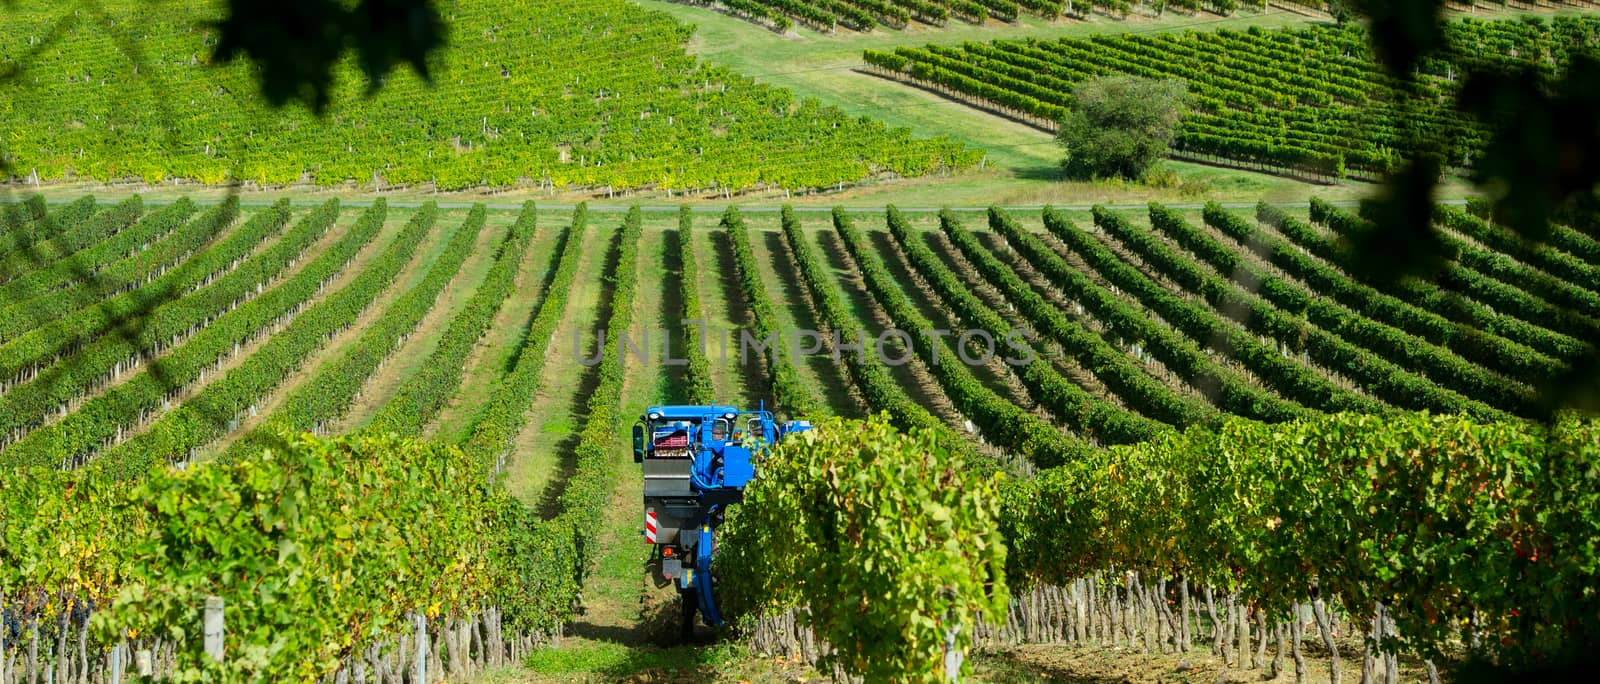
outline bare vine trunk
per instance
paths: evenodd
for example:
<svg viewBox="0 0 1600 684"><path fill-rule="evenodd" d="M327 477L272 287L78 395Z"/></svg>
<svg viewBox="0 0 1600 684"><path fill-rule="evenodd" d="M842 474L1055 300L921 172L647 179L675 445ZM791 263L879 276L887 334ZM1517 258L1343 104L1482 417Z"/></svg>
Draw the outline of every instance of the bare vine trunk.
<svg viewBox="0 0 1600 684"><path fill-rule="evenodd" d="M1330 652L1331 670L1330 680L1332 684L1340 684L1342 677L1340 666L1340 656L1334 639L1326 605L1320 597L1313 601L1313 610L1319 630L1325 646Z"/></svg>
<svg viewBox="0 0 1600 684"><path fill-rule="evenodd" d="M1256 631L1256 649L1254 659L1254 666L1258 669L1266 665L1266 652L1268 637L1268 629L1264 611L1257 607L1253 607L1251 611ZM1276 677L1277 667L1277 662L1273 663L1273 676ZM1279 652L1281 656L1281 638Z"/></svg>
<svg viewBox="0 0 1600 684"><path fill-rule="evenodd" d="M1181 628L1179 640L1180 652L1187 652L1193 645L1192 625L1190 615L1192 608L1188 581L1185 577L1180 583L1180 602Z"/></svg>
<svg viewBox="0 0 1600 684"><path fill-rule="evenodd" d="M1303 684L1306 678L1306 664L1302 648L1302 640L1304 627L1302 605L1296 602L1290 624L1293 657L1295 668L1295 680L1297 684Z"/></svg>
<svg viewBox="0 0 1600 684"><path fill-rule="evenodd" d="M1288 628L1288 622L1278 621L1273 625L1273 633L1276 644L1276 649L1271 664L1270 675L1271 679L1277 679L1281 674L1283 670L1284 657L1286 650L1286 632Z"/></svg>

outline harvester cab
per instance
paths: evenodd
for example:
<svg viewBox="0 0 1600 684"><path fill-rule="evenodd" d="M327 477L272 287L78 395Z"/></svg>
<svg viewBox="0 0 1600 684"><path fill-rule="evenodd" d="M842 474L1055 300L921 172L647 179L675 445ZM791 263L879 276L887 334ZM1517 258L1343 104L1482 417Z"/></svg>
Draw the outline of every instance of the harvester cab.
<svg viewBox="0 0 1600 684"><path fill-rule="evenodd" d="M707 406L659 406L649 408L633 429L634 461L642 466L644 486L645 541L655 547L649 567L658 588L674 583L679 590L685 633L692 631L695 612L701 614L708 625L719 626L723 623L713 594L714 578L712 563L715 547L715 532L729 506L742 501L744 488L755 475L755 467L771 447L789 435L812 428L804 420L779 424L767 410L743 411L731 406Z"/></svg>

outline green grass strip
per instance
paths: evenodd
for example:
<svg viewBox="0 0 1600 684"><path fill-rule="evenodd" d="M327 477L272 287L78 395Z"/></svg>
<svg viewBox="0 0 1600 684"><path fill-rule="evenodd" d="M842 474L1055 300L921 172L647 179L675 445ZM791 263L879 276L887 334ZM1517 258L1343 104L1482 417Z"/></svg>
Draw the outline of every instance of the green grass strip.
<svg viewBox="0 0 1600 684"><path fill-rule="evenodd" d="M524 416L541 379L541 372L556 329L565 311L570 290L579 264L588 219L586 205L580 205L574 212L571 227L567 230L555 273L519 351L515 365L491 390L489 399L474 420L462 445L467 454L491 471L498 472L513 441L524 426Z"/></svg>
<svg viewBox="0 0 1600 684"><path fill-rule="evenodd" d="M748 229L736 207L729 207L722 216L721 225L729 237L742 293L751 312L754 332L759 343L767 346L765 356L769 378L769 385L773 398L770 408L776 413L781 411L794 419L823 414L823 404L814 390L805 381L794 364L794 360L783 355L783 340L778 317L766 285L761 279L752 248Z"/></svg>
<svg viewBox="0 0 1600 684"><path fill-rule="evenodd" d="M531 200L525 204L517 220L509 230L486 277L463 307L452 318L437 347L414 376L405 381L374 418L367 429L378 432L392 432L407 436L419 434L442 410L459 389L466 370L464 362L471 350L489 329L494 319L513 290L522 259L536 231L537 211Z"/></svg>

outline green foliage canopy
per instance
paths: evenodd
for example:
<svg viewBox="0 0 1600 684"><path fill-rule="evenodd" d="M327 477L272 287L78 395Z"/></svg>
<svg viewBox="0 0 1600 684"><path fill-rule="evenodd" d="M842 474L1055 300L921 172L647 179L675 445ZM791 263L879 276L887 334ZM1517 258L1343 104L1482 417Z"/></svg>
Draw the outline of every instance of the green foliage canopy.
<svg viewBox="0 0 1600 684"><path fill-rule="evenodd" d="M1123 75L1112 75L1086 81L1074 91L1074 106L1061 123L1056 140L1068 150L1062 167L1070 178L1122 177L1132 179L1141 178L1168 152L1176 135L1178 123L1186 110L1186 84L1177 80L1159 80Z"/></svg>
<svg viewBox="0 0 1600 684"><path fill-rule="evenodd" d="M845 669L870 681L943 681L943 650L952 633L956 650L971 648L976 620L1004 617L1008 599L1004 572L1006 553L999 526L999 476L975 474L961 454L961 447L932 431L897 432L884 414L864 422L834 419L818 422L817 429L789 438L761 467L760 476L747 488L745 502L731 512L719 550L719 575L729 613L750 615L800 605L809 606L812 628L838 650L834 656Z"/></svg>

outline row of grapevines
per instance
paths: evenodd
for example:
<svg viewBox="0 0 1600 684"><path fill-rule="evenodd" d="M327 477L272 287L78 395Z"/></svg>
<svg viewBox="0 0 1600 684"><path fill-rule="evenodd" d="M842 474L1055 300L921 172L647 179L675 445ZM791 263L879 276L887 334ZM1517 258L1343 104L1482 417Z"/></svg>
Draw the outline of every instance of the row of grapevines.
<svg viewBox="0 0 1600 684"><path fill-rule="evenodd" d="M569 292L583 254L588 218L587 205L579 204L562 241L554 273L515 359L515 365L495 384L486 403L475 418L462 443L463 450L486 480L489 473L499 472L514 439L525 426L527 409L541 382L548 351L566 309ZM576 572L576 552L569 533L541 519L536 512L516 502L506 502L497 511L512 536L496 547L497 559L515 581L496 588L496 603L508 612L514 623L530 630L554 632L568 620L580 588Z"/></svg>
<svg viewBox="0 0 1600 684"><path fill-rule="evenodd" d="M1552 305L1546 301L1456 262L1444 262L1438 277L1438 284L1526 322L1579 339L1594 339L1600 336L1600 321ZM1358 216L1314 197L1311 203L1311 219L1347 240L1354 239L1373 230L1373 226ZM1417 283L1403 282L1402 286L1411 289L1425 287Z"/></svg>
<svg viewBox="0 0 1600 684"><path fill-rule="evenodd" d="M9 261L22 258L21 267L26 268L35 267L39 264L27 260L26 253L37 245L45 243L83 224L96 212L97 206L92 195L85 195L44 215L35 217L30 221L18 221L0 235L0 260ZM9 269L0 271L0 283L22 274Z"/></svg>
<svg viewBox="0 0 1600 684"><path fill-rule="evenodd" d="M1255 267L1230 248L1176 217L1171 211L1152 206L1152 223L1183 247L1217 268L1219 273L1231 273L1244 284L1259 288L1265 296L1286 311L1303 312L1324 329L1346 328L1364 337L1363 346L1382 346L1391 357L1403 358L1435 375L1436 379L1465 393L1511 398L1513 403L1526 403L1525 390L1498 387L1509 381L1484 369L1527 380L1547 379L1560 370L1560 362L1518 343L1489 335L1412 306L1356 282L1299 251L1265 235L1253 225L1210 202L1205 209L1206 222L1307 285L1279 278ZM1479 369L1467 367L1461 358L1481 364Z"/></svg>
<svg viewBox="0 0 1600 684"><path fill-rule="evenodd" d="M724 193L771 188L825 188L887 175L919 176L977 164L983 154L946 139L925 139L767 85L699 59L684 49L694 30L668 13L620 0L551 0L498 7L465 5L449 9L451 29L483 40L457 42L439 55L439 70L452 76L430 83L409 76L387 79L380 99L362 98L362 78L338 79L329 95L365 126L343 126L299 110L262 120L256 74L244 64L198 64L190 57L211 52L205 36L191 28L223 19L224 7L190 3L147 17L139 4L120 0L104 7L108 22L139 22L147 62L140 74L105 67L121 58L105 32L87 22L64 22L49 54L40 54L29 66L45 82L74 84L58 93L25 99L34 120L0 122L12 169L49 179L185 179L213 185L244 181L269 186L309 182L323 187L354 183L377 189L426 186L445 190L483 187L649 189L674 193ZM0 15L0 53L21 54L28 40L60 18L59 6L47 3ZM102 104L109 90L124 94L127 126L105 126ZM762 0L856 12L868 29L873 17L842 0ZM182 121L157 120L163 101L195 103ZM143 78L161 81L160 93L141 86ZM93 72L95 84L80 81Z"/></svg>
<svg viewBox="0 0 1600 684"><path fill-rule="evenodd" d="M289 393L277 410L257 427L230 445L221 458L237 458L280 445L287 436L306 431L322 433L329 423L344 415L357 398L369 378L401 345L438 301L445 287L451 283L475 246L485 224L486 210L482 204L475 204L462 225L455 230L443 251L431 265L423 279L387 306L380 317L363 328L359 338L346 348L338 359L328 364Z"/></svg>
<svg viewBox="0 0 1600 684"><path fill-rule="evenodd" d="M697 263L692 211L688 204L680 207L678 228L676 236L679 253L679 276L682 299L682 319L691 322L685 325L685 354L687 361L685 397L687 403L697 405L711 405L715 396L702 330L705 319L698 282L699 268Z"/></svg>
<svg viewBox="0 0 1600 684"><path fill-rule="evenodd" d="M910 11L893 0L845 0L850 4L862 9L870 14L870 18L886 26L897 28L905 28L912 21L912 15ZM853 21L845 24L851 28L858 30L870 30L872 26L871 21L867 21L864 26L855 25L863 22Z"/></svg>
<svg viewBox="0 0 1600 684"><path fill-rule="evenodd" d="M1393 405L1448 413L1465 412L1481 417L1504 418L1498 409L1525 415L1531 412L1536 401L1530 386L1490 373L1443 350L1360 316L1357 312L1310 297L1300 290L1288 292L1290 299L1284 300L1281 281L1260 281L1263 292L1251 292L1206 269L1146 231L1117 216L1102 212L1096 215L1096 223L1153 268L1185 290L1199 295L1214 308L1257 334L1269 336L1306 353L1313 360L1329 368L1336 368L1374 397ZM1177 214L1158 206L1151 209L1152 223L1160 227L1183 222ZM1282 300L1298 308L1287 308L1275 302Z"/></svg>
<svg viewBox="0 0 1600 684"><path fill-rule="evenodd" d="M20 201L10 201L0 204L0 236L21 230L31 222L43 219L48 213L48 206L42 195L32 194ZM9 238L2 238L7 240L10 245Z"/></svg>
<svg viewBox="0 0 1600 684"><path fill-rule="evenodd" d="M896 326L911 335L914 349L958 409L973 421L986 439L1043 467L1053 466L1081 456L1093 448L1076 436L1067 434L984 386L962 362L951 345L943 337L929 334L937 328L917 310L853 222L844 221L835 226L864 280L868 290Z"/></svg>
<svg viewBox="0 0 1600 684"><path fill-rule="evenodd" d="M1095 35L1078 47L1096 52L1103 61L1116 61L1149 71L1150 75L1163 74L1180 74L1189 84L1190 90L1200 96L1227 100L1228 104L1250 109L1263 107L1277 109L1292 109L1301 104L1321 106L1331 104L1332 98L1324 92L1299 85L1277 82L1276 76L1264 79L1250 74L1224 69L1215 62L1186 55L1184 50L1171 50L1161 46L1143 42L1137 36Z"/></svg>
<svg viewBox="0 0 1600 684"><path fill-rule="evenodd" d="M1162 54L1183 59L1191 68L1202 62L1209 62L1231 73L1246 74L1262 79L1258 83L1290 93L1299 101L1328 105L1336 99L1348 103L1360 103L1366 100L1368 84L1358 79L1343 79L1333 73L1289 60L1274 62L1255 61L1256 55L1247 49L1230 49L1216 36L1190 31L1181 33L1166 33L1159 35L1130 34L1127 39L1134 44L1155 48Z"/></svg>
<svg viewBox="0 0 1600 684"><path fill-rule="evenodd" d="M800 276L810 292L819 322L842 341L864 338L863 329L845 303L843 294L792 209L785 207L782 216L783 230ZM867 405L888 415L895 425L905 431L918 430L938 435L946 445L967 445L965 441L924 407L912 400L893 378L883 364L841 352L841 357L853 383ZM834 208L834 223L850 221L842 209ZM966 448L970 455L976 455L969 446L951 448Z"/></svg>
<svg viewBox="0 0 1600 684"><path fill-rule="evenodd" d="M167 304L180 321L191 320L190 327L177 329L191 338L100 396L89 399L59 421L33 431L3 453L6 458L18 463L71 467L83 462L104 445L119 440L125 432L151 413L166 409L174 395L187 385L198 380L230 353L238 353L242 344L269 331L267 327L297 311L354 253L377 233L382 223L382 213L369 209L370 220L359 222L341 241L290 280L209 321L215 310L190 310L192 297ZM337 216L337 202L329 202L294 228L289 235L262 254L263 262L285 263L296 258ZM219 284L238 301L273 275L274 269ZM109 338L89 349L107 346L107 357L113 362L139 350L116 349L117 338ZM103 363L84 359L83 368L92 369ZM242 267L254 271L250 260Z"/></svg>
<svg viewBox="0 0 1600 684"><path fill-rule="evenodd" d="M1067 13L1067 4L1058 0L715 0L721 4L752 18L765 19L786 15L826 30L832 30L836 24L858 31L870 31L876 23L895 29L905 29L913 19L930 25L943 26L954 16L970 23L982 24L991 18L1014 24L1025 9L1041 17L1053 19ZM1123 0L1093 0L1092 5L1126 14L1129 5ZM1232 0L1218 0L1217 6L1231 6ZM1086 10L1074 10L1079 15L1086 14Z"/></svg>
<svg viewBox="0 0 1600 684"><path fill-rule="evenodd" d="M1162 423L1125 410L1110 402L1100 400L1062 376L1049 361L1030 351L1028 364L1015 370L1018 377L1037 402L1081 433L1094 437L1102 444L1138 442L1149 439L1165 427ZM993 340L1010 340L1014 330L1004 319L975 295L916 235L897 210L888 214L888 226L912 268L931 284L940 299L968 325L986 331ZM941 222L955 223L954 217L947 212L941 214Z"/></svg>
<svg viewBox="0 0 1600 684"><path fill-rule="evenodd" d="M1404 281L1389 285L1387 294L1421 309L1438 312L1450 319L1471 327L1530 347L1559 360L1569 359L1583 353L1588 345L1579 339L1534 325L1511 315L1498 313L1473 300L1449 293L1430 283ZM1355 271L1356 262L1351 261L1337 243L1323 235L1306 222L1290 216L1281 209L1264 203L1258 203L1256 214L1261 222L1273 227L1289 240L1291 250L1300 249L1346 271Z"/></svg>
<svg viewBox="0 0 1600 684"><path fill-rule="evenodd" d="M925 23L942 26L948 22L953 13L954 5L965 0L893 0L898 4L907 8L914 18Z"/></svg>
<svg viewBox="0 0 1600 684"><path fill-rule="evenodd" d="M721 5L731 11L755 20L766 20L772 22L773 28L781 33L787 33L794 23L781 12L765 4L760 0L717 0Z"/></svg>
<svg viewBox="0 0 1600 684"><path fill-rule="evenodd" d="M1187 121L1174 140L1173 149L1181 153L1198 156L1206 162L1211 156L1266 168L1279 168L1308 173L1327 178L1343 178L1349 176L1345 155L1328 153L1276 138L1270 138L1256 133L1242 132L1236 127L1223 123L1212 129ZM1380 173L1388 169L1375 169Z"/></svg>
<svg viewBox="0 0 1600 684"><path fill-rule="evenodd" d="M557 501L561 513L549 523L564 534L573 549L571 569L576 572L576 584L582 588L598 552L598 539L619 478L620 451L617 438L626 419L621 415L626 356L619 348L617 353L605 353L597 369L600 381L586 402L586 420L573 453L573 472ZM618 237L615 283L608 306L609 316L604 328L614 339L631 328L638 282L638 247L642 231L642 213L636 205L626 215Z"/></svg>
<svg viewBox="0 0 1600 684"><path fill-rule="evenodd" d="M1600 296L1586 287L1536 269L1509 256L1468 242L1448 233L1439 233L1441 243L1449 252L1449 257L1465 268L1506 284L1557 307L1563 308L1591 319L1600 316Z"/></svg>
<svg viewBox="0 0 1600 684"><path fill-rule="evenodd" d="M522 346L515 356L515 365L494 387L484 407L475 418L463 446L464 450L488 469L497 471L524 423L524 414L538 386L548 350L565 310L570 288L577 271L588 226L587 206L580 204L574 213L572 223L563 240L554 275L530 325Z"/></svg>
<svg viewBox="0 0 1600 684"><path fill-rule="evenodd" d="M1439 284L1476 300L1498 311L1506 311L1526 322L1580 339L1592 339L1600 335L1600 321L1590 314L1592 295L1555 302L1545 293L1530 290L1527 285L1506 281L1503 268L1500 273L1491 273L1486 270L1500 268L1481 252L1474 254L1463 250L1456 253L1457 261L1446 262L1438 280ZM1525 272L1516 272L1512 277L1528 281L1545 280L1538 277L1527 278ZM1574 301L1579 308L1566 308L1563 304ZM1453 242L1446 237L1446 244Z"/></svg>
<svg viewBox="0 0 1600 684"><path fill-rule="evenodd" d="M977 18L982 11L987 17L1006 22L1015 22L1019 17L1021 10L1020 3L1009 0L977 0L965 4L965 6L952 3L952 7L970 17Z"/></svg>
<svg viewBox="0 0 1600 684"><path fill-rule="evenodd" d="M1515 341L1493 335L1445 318L1435 312L1417 307L1351 279L1346 275L1259 229L1253 222L1232 214L1213 202L1206 205L1203 215L1206 223L1259 257L1305 285L1307 289L1362 313L1364 317L1385 323L1432 343L1444 346L1463 357L1498 372L1535 381L1549 378L1560 372L1563 364L1548 355ZM1185 224L1168 224L1161 227L1178 243L1227 274L1246 266L1238 251Z"/></svg>
<svg viewBox="0 0 1600 684"><path fill-rule="evenodd" d="M973 49L973 55L963 54L967 48L949 48L931 45L924 48L901 47L896 49L897 55L996 85L1028 97L1064 107L1071 107L1073 86L1071 82L1049 74L1036 74L1030 69L1014 65L1007 59L992 59Z"/></svg>
<svg viewBox="0 0 1600 684"><path fill-rule="evenodd" d="M472 348L481 340L512 291L524 256L536 231L538 211L530 200L525 203L519 216L498 248L493 265L472 296L452 318L435 349L414 376L406 380L372 420L368 428L377 432L394 432L404 436L416 436L435 418L458 389L466 370L464 362Z"/></svg>
<svg viewBox="0 0 1600 684"><path fill-rule="evenodd" d="M1554 277L1562 279L1591 293L1600 291L1600 267L1557 248L1557 244L1582 249L1581 235L1569 228L1551 226L1548 245L1531 243L1508 229L1494 225L1453 207L1438 205L1435 210L1435 222L1459 232L1497 251L1509 255Z"/></svg>
<svg viewBox="0 0 1600 684"><path fill-rule="evenodd" d="M1014 78L1037 79L1036 83L1047 87L1033 92L1046 101L1065 106L1071 106L1071 94L1074 89L1074 80L1085 79L1098 72L1092 65L1065 63L1051 59L1051 55L1022 41L998 41L992 44L964 43L959 49L930 46L926 48L948 59L940 64L947 65L961 61L963 51L982 60L972 62L989 70L998 71Z"/></svg>
<svg viewBox="0 0 1600 684"><path fill-rule="evenodd" d="M64 312L73 312L150 283L215 241L227 226L218 224L220 214L202 214L197 220L188 222L138 253L120 255L117 261L93 273L84 282L29 300L21 300L0 310L0 339L11 339L44 324ZM25 284L29 278L22 278L10 284Z"/></svg>
<svg viewBox="0 0 1600 684"><path fill-rule="evenodd" d="M1286 65L1299 65L1323 76L1325 80L1341 88L1367 89L1372 81L1393 88L1403 85L1402 80L1394 77L1376 63L1365 59L1369 52L1362 38L1361 50L1346 50L1330 41L1319 40L1319 35L1313 31L1278 31L1250 27L1244 31L1223 28L1204 36L1211 42L1238 55L1261 57L1265 63L1280 63ZM1437 91L1427 90L1429 84L1422 83L1412 86L1423 88L1429 95L1437 95ZM1342 56L1362 57L1359 59L1327 59L1336 54ZM1308 57L1322 58L1309 62ZM1360 28L1352 29L1359 36Z"/></svg>
<svg viewBox="0 0 1600 684"><path fill-rule="evenodd" d="M496 596L518 616L518 623L530 629L553 632L568 621L579 598L597 550L595 543L618 476L615 436L620 426L624 354L620 353L603 353L598 367L599 383L586 402L587 419L572 456L574 463L572 475L557 500L559 514L543 521L525 507L508 505L502 509L514 529L513 546L502 545L499 551L509 574L520 582L513 591L497 590ZM501 458L524 425L527 406L540 382L544 355L565 308L566 295L580 259L587 209L580 205L550 288L513 370L503 379L467 438L466 451L480 465ZM612 340L631 325L637 281L637 250L642 228L642 214L636 206L630 210L617 237L616 280L604 329Z"/></svg>
<svg viewBox="0 0 1600 684"><path fill-rule="evenodd" d="M1523 422L1480 423L1466 417L1418 414L1364 415L1346 413L1269 426L1235 418L1217 430L1197 427L1136 446L1113 447L1045 474L1015 489L1003 510L1012 533L1012 568L1031 579L1060 584L1106 568L1185 579L1241 594L1281 620L1290 619L1290 603L1335 599L1353 614L1369 616L1382 603L1398 629L1394 639L1381 645L1436 657L1463 647L1506 664L1540 664L1570 658L1600 635L1600 599L1585 589L1599 579L1593 560L1600 533L1600 445L1593 423L1565 420L1551 427Z"/></svg>
<svg viewBox="0 0 1600 684"><path fill-rule="evenodd" d="M751 313L753 331L760 343L770 345L764 354L773 400L773 407L795 418L820 414L821 402L815 392L806 382L795 365L796 359L785 356L783 352L783 331L766 285L761 278L751 244L748 229L736 207L728 207L720 224L727 234L744 299Z"/></svg>
<svg viewBox="0 0 1600 684"><path fill-rule="evenodd" d="M138 478L155 465L189 459L194 451L227 434L236 419L292 375L311 353L324 346L335 334L351 325L412 259L433 228L438 208L432 201L417 211L390 245L345 286L296 315L287 326L272 336L241 364L148 426L143 432L107 450L96 462L98 468L114 478Z"/></svg>
<svg viewBox="0 0 1600 684"><path fill-rule="evenodd" d="M76 345L84 344L126 322L136 320L142 314L233 268L257 245L282 226L282 221L249 221L227 239L141 287L105 300L91 307L67 313L0 345L0 383L8 387L22 376L44 368ZM212 232L221 231L238 216L238 201L231 197L196 220L206 223ZM286 219L287 212L272 214Z"/></svg>
<svg viewBox="0 0 1600 684"><path fill-rule="evenodd" d="M381 435L326 440L307 435L292 439L287 448L233 463L205 463L186 470L159 469L138 482L108 482L87 470L28 469L0 480L0 597L10 624L50 627L70 614L92 623L72 650L86 660L74 670L99 669L100 655L119 642L138 651L164 646L175 662L158 663L158 673L177 681L316 681L330 678L370 648L406 631L412 614L438 619L482 607L514 579L495 551L516 535L499 514L511 497L487 484L460 450ZM225 660L209 658L199 634L202 607L211 595L226 600Z"/></svg>
<svg viewBox="0 0 1600 684"><path fill-rule="evenodd" d="M167 237L181 226L195 210L195 204L185 197L163 208L145 215L136 225L114 236L26 276L16 278L0 287L0 302L8 302L0 314L0 321L16 315L12 310L39 302L38 307L54 313L78 308L115 293L144 277L137 274L130 278L122 273L132 267L142 266L155 272L171 265L158 246L174 242ZM44 303L46 294L56 296ZM0 333L0 340L8 336Z"/></svg>
<svg viewBox="0 0 1600 684"><path fill-rule="evenodd" d="M1213 309L1197 304L1174 293L1119 258L1107 247L1051 209L1045 212L1045 226L1059 239L1109 282L1128 292L1174 326L1196 341L1204 340L1218 351L1247 365L1267 384L1284 396L1311 407L1327 411L1355 411L1377 414L1385 409L1382 403L1339 386L1309 367L1286 357L1276 349L1243 330L1241 326L1224 321ZM1097 208L1093 217L1098 226L1122 220Z"/></svg>
<svg viewBox="0 0 1600 684"><path fill-rule="evenodd" d="M1549 245L1555 249L1577 258L1591 266L1600 266L1600 242L1593 235L1600 226L1600 210L1595 207L1593 202L1581 202L1576 206L1557 208L1556 218L1566 225L1551 225L1549 232L1545 237ZM1492 215L1492 207L1485 206L1482 214L1473 211L1474 215L1485 218ZM1473 208L1469 199L1469 211Z"/></svg>
<svg viewBox="0 0 1600 684"><path fill-rule="evenodd" d="M142 359L177 348L114 391L119 398L92 399L68 422L85 421L101 429L73 428L66 432L82 439L94 434L105 440L107 432L128 423L107 421L108 415L96 415L102 406L113 407L113 414L126 421L217 363L224 355L314 294L331 272L353 253L353 246L335 247L288 287L279 287L260 297L260 288L289 268L332 223L337 215L337 201L331 200L273 245L211 284L187 296L164 303L143 316L139 328L126 334L108 334L68 355L29 381L0 397L2 434L11 434L43 421L48 414L93 391ZM282 224L288 204L282 204L251 219ZM57 453L70 456L100 442L75 442L74 448L56 440ZM143 402L126 398L140 392Z"/></svg>
<svg viewBox="0 0 1600 684"><path fill-rule="evenodd" d="M135 195L109 208L101 210L72 225L55 225L57 233L31 244L0 259L0 280L9 283L50 268L66 257L113 237L136 222L144 211L143 202L139 196Z"/></svg>
<svg viewBox="0 0 1600 684"><path fill-rule="evenodd" d="M810 627L838 652L832 659L848 673L872 681L949 681L946 652L964 652L975 646L979 620L1000 620L1007 608L1006 547L1000 532L1000 477L974 471L972 460L936 431L896 432L881 415L865 421L825 419L814 430L789 437L760 465L760 474L746 490L744 503L731 510L718 545L719 588L727 614L749 620L795 607L807 607Z"/></svg>
<svg viewBox="0 0 1600 684"><path fill-rule="evenodd" d="M1214 419L1219 413L1206 403L1180 395L1138 366L1129 355L1116 348L1105 339L1072 320L1048 302L1019 276L1010 266L982 247L971 233L951 216L941 214L941 226L945 235L987 281L995 286L1004 297L1037 330L1053 340L1082 367L1088 370L1133 409L1156 420L1181 427Z"/></svg>
<svg viewBox="0 0 1600 684"><path fill-rule="evenodd" d="M866 50L863 61L890 76L924 83L1033 119L1038 126L1053 129L1067 111L1075 85L1095 75L1109 73L1185 81L1195 107L1182 121L1174 148L1183 155L1302 172L1324 177L1374 176L1394 170L1410 130L1424 125L1446 143L1445 157L1456 167L1470 167L1488 139L1482 125L1444 105L1459 86L1457 74L1470 66L1521 63L1532 53L1545 56L1535 63L1550 71L1600 42L1592 21L1584 20L1575 31L1536 30L1522 37L1516 52L1474 54L1446 49L1438 59L1455 71L1421 76L1418 88L1403 87L1377 66L1360 26L1319 26L1308 29L1236 32L1097 35L1084 39L997 41L989 45L902 47L892 52ZM1491 26L1513 26L1522 22L1494 22Z"/></svg>
<svg viewBox="0 0 1600 684"><path fill-rule="evenodd" d="M864 61L869 65L895 73L902 73L914 80L933 84L988 101L1003 108L1054 121L1062 119L1069 111L1066 107L1041 100L1030 95L1019 93L994 83L994 78L981 78L970 75L971 70L963 69L959 71L921 61L914 61L904 55L877 51L869 49L863 55Z"/></svg>
<svg viewBox="0 0 1600 684"><path fill-rule="evenodd" d="M795 18L818 29L830 31L841 25L852 30L863 31L870 30L874 24L874 13L861 8L861 3L852 0L739 0L743 3L756 3L770 6L772 12ZM896 21L900 13L892 9L884 9L884 15ZM887 2L867 4L874 7L880 4L887 6Z"/></svg>
<svg viewBox="0 0 1600 684"><path fill-rule="evenodd" d="M1281 421L1305 415L1307 410L1293 401L1279 397L1252 384L1238 373L1222 365L1193 341L1174 331L1172 327L1151 321L1139 307L1130 304L1095 283L1083 272L1071 266L1038 237L1026 231L1000 209L990 208L990 225L1035 268L1039 269L1066 296L1079 303L1111 331L1131 342L1150 344L1149 351L1192 386L1206 394L1215 406L1230 413L1272 421Z"/></svg>

